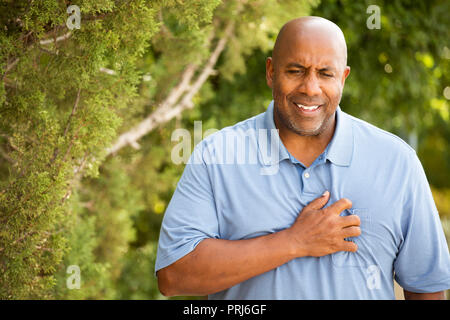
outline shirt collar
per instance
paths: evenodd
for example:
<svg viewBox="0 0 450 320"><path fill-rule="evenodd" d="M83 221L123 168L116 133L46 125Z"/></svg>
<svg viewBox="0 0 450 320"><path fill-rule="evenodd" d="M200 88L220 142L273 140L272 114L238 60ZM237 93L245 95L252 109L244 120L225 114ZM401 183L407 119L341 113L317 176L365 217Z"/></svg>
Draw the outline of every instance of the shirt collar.
<svg viewBox="0 0 450 320"><path fill-rule="evenodd" d="M340 166L349 166L351 162L353 153L354 144L354 140L352 124L351 120L347 114L341 110L340 106L338 106L336 112L336 125L334 134L332 140L330 141L328 151L326 157L333 163Z"/></svg>
<svg viewBox="0 0 450 320"><path fill-rule="evenodd" d="M273 116L274 108L274 102L272 99L266 111L261 117L257 117L256 124L257 135L260 158L265 165L274 165L285 159L290 159L288 152L281 140L277 129L275 125ZM353 143L354 145L352 124L347 114L343 112L338 105L336 112L336 125L334 135L327 148L326 158L336 165L343 166L349 166L353 155ZM278 157L272 155L269 150L273 148L274 152L278 148ZM275 143L273 147L271 143Z"/></svg>

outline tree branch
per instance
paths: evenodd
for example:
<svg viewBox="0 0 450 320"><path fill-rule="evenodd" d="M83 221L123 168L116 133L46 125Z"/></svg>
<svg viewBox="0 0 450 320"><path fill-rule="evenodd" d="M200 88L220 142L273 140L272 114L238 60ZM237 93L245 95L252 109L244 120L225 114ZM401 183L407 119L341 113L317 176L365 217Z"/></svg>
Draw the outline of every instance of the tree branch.
<svg viewBox="0 0 450 320"><path fill-rule="evenodd" d="M77 92L77 94L76 99L67 123L66 128L64 132L64 138L67 135L71 120L75 113L78 106L79 100L80 100L80 96L81 88L79 88Z"/></svg>
<svg viewBox="0 0 450 320"><path fill-rule="evenodd" d="M72 33L69 31L63 35L55 38L56 39L49 39L41 40L39 41L40 45L44 45L61 41L63 41L71 37Z"/></svg>
<svg viewBox="0 0 450 320"><path fill-rule="evenodd" d="M193 76L197 67L197 66L190 64L186 68L182 75L182 78L180 82L176 87L172 89L167 98L161 103L157 109L140 123L124 134L120 135L116 142L112 147L108 149L107 154L108 155L116 152L123 147L129 144L135 148L140 148L136 141L153 129L154 115L160 113L164 113L172 107L178 100L183 93L190 88L189 83Z"/></svg>
<svg viewBox="0 0 450 320"><path fill-rule="evenodd" d="M81 88L79 88L77 92L77 94L75 102L70 115L68 119L66 127L64 132L63 137L66 137L67 134L70 126L71 121L75 113L79 103L80 97ZM59 151L59 150L58 146L55 150L51 160L50 161L49 165L51 165L55 160L58 155Z"/></svg>
<svg viewBox="0 0 450 320"><path fill-rule="evenodd" d="M20 58L18 58L14 59L10 64L7 63L5 70L5 71L2 75L1 80L2 78L2 82L5 78L7 73L18 63L19 59Z"/></svg>
<svg viewBox="0 0 450 320"><path fill-rule="evenodd" d="M234 30L234 22L230 22L225 29L224 36L218 42L214 50L209 58L200 74L192 85L188 85L195 71L196 67L189 65L186 69L178 86L174 88L164 102L151 114L140 123L128 131L120 135L115 144L107 150L107 155L114 154L126 145L136 146L138 140L142 137L150 132L156 127L169 121L187 109L193 107L192 99L198 92L204 83L214 71L214 67L221 53L224 49L227 42ZM181 101L175 105L183 93L185 93Z"/></svg>
<svg viewBox="0 0 450 320"><path fill-rule="evenodd" d="M114 70L103 67L100 67L99 71L110 75L115 75L118 73Z"/></svg>

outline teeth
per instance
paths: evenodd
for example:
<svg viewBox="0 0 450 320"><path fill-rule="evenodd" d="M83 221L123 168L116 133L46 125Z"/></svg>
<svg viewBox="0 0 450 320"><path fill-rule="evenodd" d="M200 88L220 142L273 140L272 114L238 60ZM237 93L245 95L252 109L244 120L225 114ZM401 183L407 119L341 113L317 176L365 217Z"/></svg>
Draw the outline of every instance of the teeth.
<svg viewBox="0 0 450 320"><path fill-rule="evenodd" d="M302 108L306 110L315 110L320 106L306 106L299 104L296 105L300 108Z"/></svg>

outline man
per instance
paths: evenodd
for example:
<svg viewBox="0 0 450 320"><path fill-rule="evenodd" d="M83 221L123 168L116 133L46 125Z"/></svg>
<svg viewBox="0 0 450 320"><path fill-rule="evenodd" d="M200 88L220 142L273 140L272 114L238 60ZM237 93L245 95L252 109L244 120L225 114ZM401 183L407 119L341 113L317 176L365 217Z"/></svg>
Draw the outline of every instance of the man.
<svg viewBox="0 0 450 320"><path fill-rule="evenodd" d="M444 299L444 290L450 287L450 260L447 244L423 169L413 149L397 137L343 112L338 105L350 69L347 65L346 46L342 31L333 22L317 17L305 17L290 21L280 31L271 57L266 61L266 77L274 99L265 113L224 129L202 141L195 149L166 211L161 230L156 266L159 288L164 295L209 295L209 299L394 299L393 278L403 287L406 299ZM216 161L222 150L234 160L239 157L229 145L230 137L237 138L255 160L232 164ZM268 134L278 128L279 135ZM275 168L272 172L260 169Z"/></svg>

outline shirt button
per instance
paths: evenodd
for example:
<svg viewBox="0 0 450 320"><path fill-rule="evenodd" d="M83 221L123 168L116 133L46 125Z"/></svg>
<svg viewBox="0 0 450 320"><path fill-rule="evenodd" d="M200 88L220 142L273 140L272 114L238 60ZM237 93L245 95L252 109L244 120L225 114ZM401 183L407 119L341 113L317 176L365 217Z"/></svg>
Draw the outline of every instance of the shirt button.
<svg viewBox="0 0 450 320"><path fill-rule="evenodd" d="M304 174L305 178L309 178L310 176L311 175L307 172Z"/></svg>

